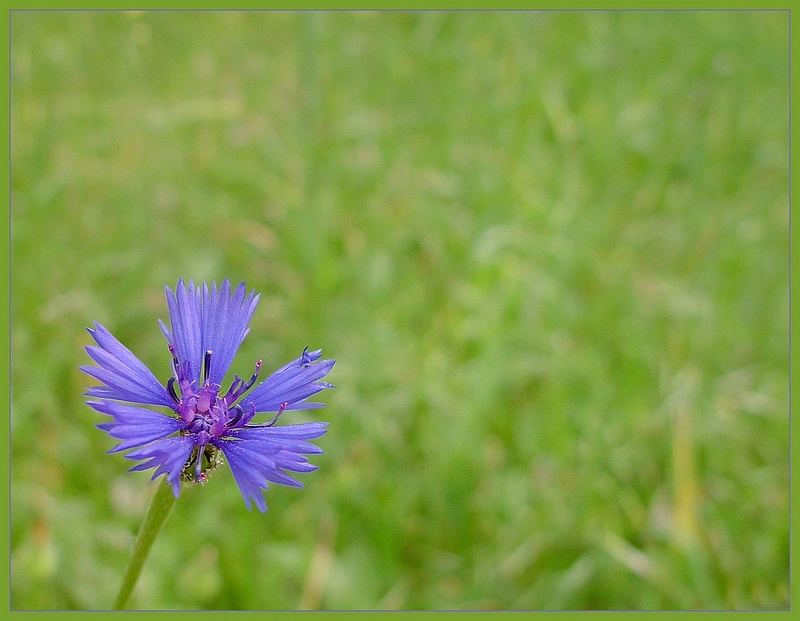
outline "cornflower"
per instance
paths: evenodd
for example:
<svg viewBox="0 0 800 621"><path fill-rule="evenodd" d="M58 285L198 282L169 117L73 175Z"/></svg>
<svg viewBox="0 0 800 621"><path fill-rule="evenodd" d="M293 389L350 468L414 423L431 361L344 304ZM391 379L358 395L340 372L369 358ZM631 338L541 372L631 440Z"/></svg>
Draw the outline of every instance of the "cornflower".
<svg viewBox="0 0 800 621"><path fill-rule="evenodd" d="M312 422L276 426L276 422L285 411L318 408L325 404L306 400L331 384L320 380L331 370L335 360L320 360L321 350L303 350L300 356L284 365L257 384L263 361L257 360L253 375L246 381L235 374L228 390L221 391L222 381L237 350L249 330L248 324L259 298L253 290L246 294L244 281L232 291L228 280L195 288L191 279L187 285L179 278L175 292L165 286L171 329L159 320L170 351L172 376L162 385L147 366L97 321L87 330L97 344L86 346L87 353L98 366L80 366L81 370L102 383L87 389L88 405L113 419L96 425L120 442L107 452L129 451L125 457L140 462L128 469L132 471L155 469L151 480L163 474L177 498L182 482L205 483L208 474L226 459L248 509L251 498L262 512L267 508L261 492L270 482L298 487L303 484L284 471L307 472L317 469L303 455L323 452L309 441L326 433L326 422ZM256 413L275 413L267 422L251 423ZM168 414L141 405L168 408Z"/></svg>

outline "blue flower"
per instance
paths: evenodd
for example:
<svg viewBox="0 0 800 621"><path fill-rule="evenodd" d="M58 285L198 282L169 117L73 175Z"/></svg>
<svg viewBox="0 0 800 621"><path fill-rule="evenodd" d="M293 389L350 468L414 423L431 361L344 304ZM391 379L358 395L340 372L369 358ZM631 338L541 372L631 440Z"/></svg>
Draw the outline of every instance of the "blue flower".
<svg viewBox="0 0 800 621"><path fill-rule="evenodd" d="M259 298L254 291L247 293L243 281L232 292L227 278L218 289L215 283L196 288L190 280L187 288L181 278L174 293L165 286L171 328L160 322L172 358L172 376L163 386L145 364L98 322L87 330L97 344L85 347L88 354L98 366L80 366L81 370L102 383L87 389L88 405L114 419L97 425L120 442L107 452L130 451L125 457L139 461L130 470L156 469L151 479L164 474L177 498L181 481L203 483L208 472L221 464L225 456L248 509L251 498L262 512L267 507L261 492L270 482L299 487L303 484L284 471L307 472L317 469L303 455L323 452L309 441L325 434L327 422L316 422L274 426L283 411L316 408L325 404L305 400L332 384L320 380L331 370L335 360L320 360L321 351L304 349L300 356L281 367L256 385L262 362L257 360L252 376L246 381L236 375L226 392L221 392L221 383L242 340L249 331L248 324ZM256 413L275 412L269 422L251 423ZM138 405L168 407L169 414Z"/></svg>

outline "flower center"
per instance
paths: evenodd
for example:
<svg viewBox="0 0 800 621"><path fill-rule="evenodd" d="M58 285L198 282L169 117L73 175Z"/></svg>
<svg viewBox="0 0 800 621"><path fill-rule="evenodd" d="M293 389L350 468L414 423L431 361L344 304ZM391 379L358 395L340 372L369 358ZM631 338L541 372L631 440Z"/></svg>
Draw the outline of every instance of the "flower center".
<svg viewBox="0 0 800 621"><path fill-rule="evenodd" d="M167 389L175 403L175 410L186 423L188 432L198 434L205 432L212 437L219 437L227 427L242 426L251 419L255 412L245 413L235 402L253 386L259 374L262 362L258 359L253 375L246 383L236 375L227 393L220 398L219 394L220 386L209 380L213 352L209 350L205 352L202 384L198 388L197 381L190 377L188 361L180 362L173 347L169 345L172 356L173 377L167 382Z"/></svg>
<svg viewBox="0 0 800 621"><path fill-rule="evenodd" d="M258 360L253 374L247 382L235 375L232 383L225 396L219 396L220 385L211 382L209 378L213 352L209 350L205 352L202 384L197 387L197 380L191 377L188 361L180 362L171 344L173 375L167 383L167 389L175 403L174 410L187 425L181 433L194 435L195 446L182 471L183 480L198 482L205 482L205 473L221 463L219 452L212 440L221 436L230 428L242 427L251 420L255 413L255 408L247 413L235 402L253 386L258 376L263 361Z"/></svg>
<svg viewBox="0 0 800 621"><path fill-rule="evenodd" d="M211 384L204 384L198 392L188 396L181 405L181 418L188 423L187 429L192 433L206 432L209 436L219 437L222 433L229 418L229 413L228 409L221 400L217 398L218 389Z"/></svg>

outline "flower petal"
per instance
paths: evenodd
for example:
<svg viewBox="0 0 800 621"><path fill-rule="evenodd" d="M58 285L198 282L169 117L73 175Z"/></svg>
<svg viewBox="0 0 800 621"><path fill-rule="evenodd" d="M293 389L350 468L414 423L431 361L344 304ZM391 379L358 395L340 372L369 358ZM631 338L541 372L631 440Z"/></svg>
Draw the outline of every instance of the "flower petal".
<svg viewBox="0 0 800 621"><path fill-rule="evenodd" d="M325 423L305 423L278 427L247 427L233 430L224 438L218 438L212 441L224 453L248 509L251 497L260 511L266 511L266 503L259 490L268 488L268 481L279 484L302 487L301 483L284 472L283 469L299 472L307 472L316 468L300 454L319 453L323 452L320 448L304 440L318 437L325 433Z"/></svg>
<svg viewBox="0 0 800 621"><path fill-rule="evenodd" d="M104 400L102 401L87 401L88 405L100 412L112 416L115 420L97 424L97 427L109 433L113 437L122 441L107 452L111 453L129 449L144 445L165 437L184 428L186 424L181 420L149 409Z"/></svg>
<svg viewBox="0 0 800 621"><path fill-rule="evenodd" d="M240 344L248 332L248 323L260 297L253 290L245 296L245 283L241 281L231 295L229 280L225 279L218 290L215 282L210 290L204 282L202 289L202 311L201 315L202 353L209 350L213 351L208 379L215 384L220 384Z"/></svg>
<svg viewBox="0 0 800 621"><path fill-rule="evenodd" d="M298 403L323 389L333 387L328 382L316 382L328 373L335 364L335 360L322 360L318 362L310 363L303 356L282 367L258 385L240 401L241 407L246 411L254 409L258 412L277 411L285 402L287 408ZM302 407L293 407L292 409L302 409Z"/></svg>
<svg viewBox="0 0 800 621"><path fill-rule="evenodd" d="M180 362L188 361L189 367L189 380L198 380L204 354L201 329L201 307L200 292L194 288L193 281L189 281L188 288L181 277L178 281L174 295L167 285L165 291L172 330L168 331L165 325L161 323L162 330L167 338L168 342L172 345Z"/></svg>
<svg viewBox="0 0 800 621"><path fill-rule="evenodd" d="M309 440L322 436L327 430L328 422L316 421L312 422L276 426L272 425L261 425L257 424L228 430L225 436L252 442L266 441L275 445L272 450L266 445L262 448L269 453L285 448L286 444L293 441ZM321 449L310 443L304 441L301 446L302 450L294 451L302 453L322 453Z"/></svg>
<svg viewBox="0 0 800 621"><path fill-rule="evenodd" d="M195 437L191 435L179 435L161 439L140 448L127 454L127 458L137 460L147 460L128 469L132 471L146 470L158 466L151 478L151 481L161 474L165 474L173 489L173 493L177 498L180 488L180 478L181 472L188 459L195 444Z"/></svg>
<svg viewBox="0 0 800 621"><path fill-rule="evenodd" d="M91 397L107 398L149 405L174 406L173 400L146 365L99 323L95 321L95 329L86 329L99 346L87 346L86 350L89 355L99 366L85 365L78 368L101 382L106 385L89 387L86 394Z"/></svg>

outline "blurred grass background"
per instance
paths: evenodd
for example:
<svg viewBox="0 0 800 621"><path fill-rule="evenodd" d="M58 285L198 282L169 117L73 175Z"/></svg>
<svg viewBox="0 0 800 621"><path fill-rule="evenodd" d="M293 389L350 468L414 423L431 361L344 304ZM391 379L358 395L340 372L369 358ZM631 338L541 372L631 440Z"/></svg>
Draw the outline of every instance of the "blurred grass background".
<svg viewBox="0 0 800 621"><path fill-rule="evenodd" d="M256 358L275 368L309 345L338 360L323 410L292 414L294 422L319 417L332 423L304 490L270 486L266 514L247 510L226 467L204 488L185 489L142 574L131 607L238 609L585 609L786 608L788 604L787 229L788 13L18 13L12 13L12 609L107 608L154 487L121 456L103 454L114 442L92 425L104 418L83 404L86 326L99 319L166 381L170 362L156 319L167 319L162 287L179 278L244 280L263 295L232 371L248 375Z"/></svg>

